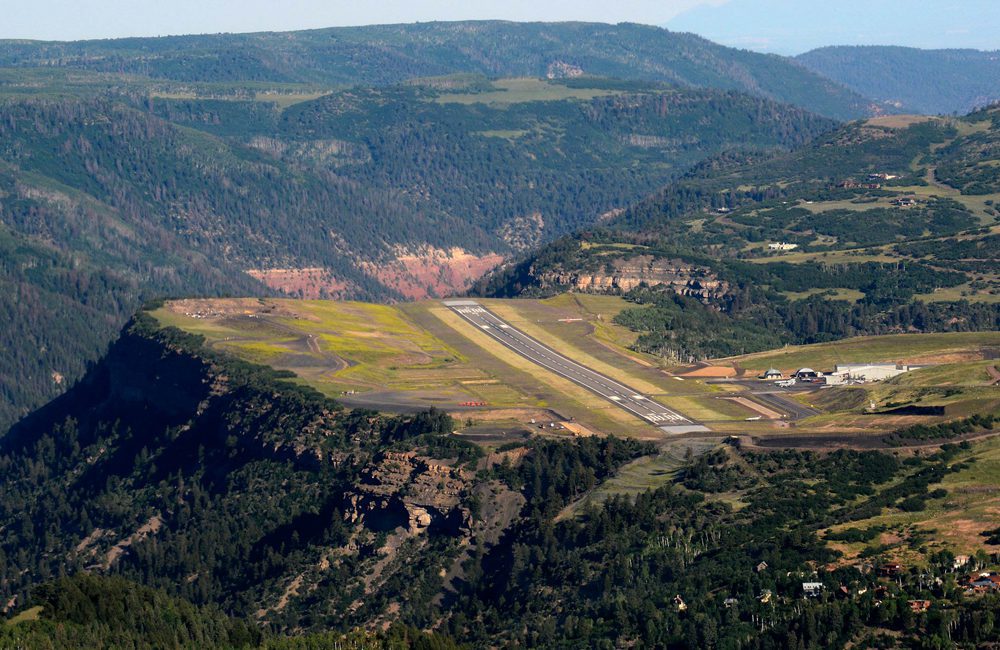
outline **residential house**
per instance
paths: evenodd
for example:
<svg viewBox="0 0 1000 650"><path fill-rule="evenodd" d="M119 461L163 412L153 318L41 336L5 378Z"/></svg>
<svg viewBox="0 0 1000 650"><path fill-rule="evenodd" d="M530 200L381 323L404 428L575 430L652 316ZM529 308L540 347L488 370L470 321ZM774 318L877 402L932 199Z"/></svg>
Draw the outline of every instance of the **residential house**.
<svg viewBox="0 0 1000 650"><path fill-rule="evenodd" d="M901 564L895 563L888 563L881 566L878 573L883 576L890 577L901 575L905 569Z"/></svg>
<svg viewBox="0 0 1000 650"><path fill-rule="evenodd" d="M779 242L775 243L768 243L768 250L777 251L790 251L799 248L797 244L785 242Z"/></svg>
<svg viewBox="0 0 1000 650"><path fill-rule="evenodd" d="M824 588L823 582L803 582L802 585L803 592L806 597L816 597L820 596Z"/></svg>

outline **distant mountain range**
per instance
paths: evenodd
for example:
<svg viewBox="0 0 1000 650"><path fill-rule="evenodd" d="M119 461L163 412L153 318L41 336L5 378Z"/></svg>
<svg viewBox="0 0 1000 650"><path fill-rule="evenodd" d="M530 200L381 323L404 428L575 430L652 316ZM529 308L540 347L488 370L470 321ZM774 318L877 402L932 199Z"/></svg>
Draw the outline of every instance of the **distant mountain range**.
<svg viewBox="0 0 1000 650"><path fill-rule="evenodd" d="M290 292L295 295L396 300L454 293L501 260L576 230L604 224L701 162L737 149L764 152L794 148L835 127L835 121L903 110L952 112L995 97L996 63L988 53L919 52L900 48L828 48L793 59L726 48L694 35L634 24L518 23L488 21L340 28L294 32L68 42L0 41L0 311L13 326L0 333L0 428L71 385L143 299L162 295Z"/></svg>
<svg viewBox="0 0 1000 650"><path fill-rule="evenodd" d="M188 82L300 82L343 85L390 85L417 77L469 72L495 77L527 76L532 77L587 75L662 82L739 91L797 105L831 118L850 119L869 114L869 102L862 96L798 66L786 58L728 48L691 34L675 33L656 27L635 24L555 23L523 23L480 21L337 28L279 33L234 34L65 42L0 41L0 67L49 67L106 72Z"/></svg>
<svg viewBox="0 0 1000 650"><path fill-rule="evenodd" d="M796 60L810 69L875 100L887 110L931 114L962 114L1000 100L1000 51L984 51L965 49L924 50L914 48L885 46L822 47L798 56Z"/></svg>
<svg viewBox="0 0 1000 650"><path fill-rule="evenodd" d="M0 337L0 428L71 386L143 299L167 295L268 295L275 289L302 296L396 300L462 292L469 282L511 254L610 217L704 159L733 147L792 148L835 126L835 122L790 105L731 91L684 88L655 83L588 78L555 80L491 80L475 75L455 75L395 86L350 88L322 95L310 86L281 84L276 93L246 84L156 82L113 73L16 68L0 71L0 303L6 327Z"/></svg>

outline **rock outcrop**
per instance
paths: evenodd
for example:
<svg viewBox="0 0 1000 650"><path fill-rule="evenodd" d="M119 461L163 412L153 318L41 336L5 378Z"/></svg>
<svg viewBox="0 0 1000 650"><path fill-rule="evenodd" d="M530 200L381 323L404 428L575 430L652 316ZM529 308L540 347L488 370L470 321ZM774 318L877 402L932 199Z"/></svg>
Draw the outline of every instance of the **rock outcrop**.
<svg viewBox="0 0 1000 650"><path fill-rule="evenodd" d="M614 292L627 292L643 284L650 286L666 286L676 293L708 301L720 298L730 290L728 283L719 279L709 268L675 259L659 259L649 255L642 255L626 258L619 258L609 261L601 271L556 271L540 273L537 277L541 287L567 287L577 291L601 293Z"/></svg>
<svg viewBox="0 0 1000 650"><path fill-rule="evenodd" d="M379 531L391 531L402 529L413 535L422 533L433 527L439 527L450 532L468 532L471 514L460 505L462 493L470 487L473 477L468 470L452 466L450 462L419 456L414 452L385 452L363 471L362 479L352 492L346 495L344 511L346 521Z"/></svg>

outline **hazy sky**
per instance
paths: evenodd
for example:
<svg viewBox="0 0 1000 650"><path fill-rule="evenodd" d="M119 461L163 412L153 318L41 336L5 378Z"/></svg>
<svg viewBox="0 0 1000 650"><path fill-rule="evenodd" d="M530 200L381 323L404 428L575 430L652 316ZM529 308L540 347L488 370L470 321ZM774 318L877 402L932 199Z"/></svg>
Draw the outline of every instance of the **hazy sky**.
<svg viewBox="0 0 1000 650"><path fill-rule="evenodd" d="M1000 0L731 0L718 6L699 6L665 23L669 29L695 32L724 45L786 54L797 54L820 46L838 44L865 45L903 45L926 48L965 47L988 50L1000 49Z"/></svg>
<svg viewBox="0 0 1000 650"><path fill-rule="evenodd" d="M980 49L1000 49L1000 0L348 0L0 0L0 37L63 40L176 34L288 30L331 26L461 19L574 20L609 22L633 21L698 33L723 44L790 55L826 44L897 44L921 47L974 47Z"/></svg>
<svg viewBox="0 0 1000 650"><path fill-rule="evenodd" d="M26 38L62 40L147 35L288 30L319 27L442 20L483 19L498 18L531 21L580 20L606 22L630 21L661 25L685 10L701 4L717 4L726 0L0 0L0 38Z"/></svg>

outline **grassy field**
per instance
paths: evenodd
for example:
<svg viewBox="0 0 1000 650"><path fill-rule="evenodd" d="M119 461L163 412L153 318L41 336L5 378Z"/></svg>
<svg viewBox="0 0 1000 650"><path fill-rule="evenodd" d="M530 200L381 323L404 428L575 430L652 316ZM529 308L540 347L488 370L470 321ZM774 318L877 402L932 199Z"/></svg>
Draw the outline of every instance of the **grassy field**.
<svg viewBox="0 0 1000 650"><path fill-rule="evenodd" d="M43 609L43 606L34 606L22 611L15 616L6 620L6 625L14 625L23 622L39 620Z"/></svg>
<svg viewBox="0 0 1000 650"><path fill-rule="evenodd" d="M819 261L832 264L843 263L858 264L868 262L891 262L899 259L899 256L887 252L874 254L865 253L862 249L845 249L836 251L796 251L763 257L751 258L747 261L760 264L781 261L796 264L811 261Z"/></svg>
<svg viewBox="0 0 1000 650"><path fill-rule="evenodd" d="M567 380L546 371L510 351L467 324L438 302L430 301L393 306L351 302L308 300L218 299L173 301L152 314L162 323L204 336L209 346L252 361L295 372L299 380L330 396L391 409L434 405L463 412L462 402L485 402L493 417L508 411L525 421L542 410L551 410L598 432L654 438L662 436L655 428ZM536 332L578 360L657 394L670 388L661 372L648 362L638 363L623 346L632 334L610 325L600 330L606 342L583 338L600 359L583 349L568 345L539 327ZM625 303L598 299L588 303L594 311L581 316L594 319L611 306L610 316ZM581 317L580 307L572 302L563 306L552 307L559 316ZM633 367L661 381L659 386L621 369ZM509 312L513 320L521 318L514 307L501 303L490 305ZM684 388L698 392L693 381Z"/></svg>
<svg viewBox="0 0 1000 650"><path fill-rule="evenodd" d="M884 116L868 119L866 125L895 129L904 129L914 125L940 119L935 117L922 115L892 115L888 116Z"/></svg>
<svg viewBox="0 0 1000 650"><path fill-rule="evenodd" d="M848 559L855 557L869 545L885 545L891 547L887 554L906 564L919 564L927 553L946 548L956 554L970 555L981 549L996 553L1000 547L986 545L982 532L1000 526L1000 452L1000 438L993 438L974 445L970 451L955 459L955 463L966 462L971 464L968 468L946 476L940 484L931 486L930 490L941 488L947 490L947 497L928 500L926 510L918 512L903 512L896 509L888 509L878 516L834 527L832 530L884 526L888 529L871 543L853 543L831 542L830 545L846 553ZM919 537L928 537L934 540L921 543L914 548L911 543Z"/></svg>
<svg viewBox="0 0 1000 650"><path fill-rule="evenodd" d="M474 399L472 392L463 389L463 383L490 379L489 375L476 368L452 348L409 320L403 312L390 306L350 302L271 300L215 300L211 301L177 301L153 313L163 323L205 336L210 345L233 353L248 360L294 371L307 383L333 396L344 391L437 391L448 397ZM193 317L200 310L206 310L207 317Z"/></svg>
<svg viewBox="0 0 1000 650"><path fill-rule="evenodd" d="M558 519L565 519L580 513L589 505L600 505L613 496L625 495L631 498L650 489L655 489L676 480L681 469L689 456L696 456L715 447L722 438L678 441L662 445L658 454L643 457L623 466L610 478L588 493L580 500L569 505L559 514Z"/></svg>
<svg viewBox="0 0 1000 650"><path fill-rule="evenodd" d="M902 375L885 382L865 386L870 400L883 407L899 406L945 407L946 414L955 417L971 415L975 413L1000 413L1000 389L992 385L993 381L987 369L997 364L996 360L983 360L939 365L925 368Z"/></svg>
<svg viewBox="0 0 1000 650"><path fill-rule="evenodd" d="M812 367L818 370L831 370L836 363L894 362L931 362L936 359L945 360L952 355L972 355L985 347L1000 347L1000 332L974 332L968 333L915 334L859 337L828 343L799 346L788 346L782 349L722 359L713 362L717 365L732 365L752 370L761 370L774 367L787 372L803 367Z"/></svg>
<svg viewBox="0 0 1000 650"><path fill-rule="evenodd" d="M540 415L576 421L591 431L663 440L663 433L629 413L517 355L468 324L438 302L428 301L391 306L351 302L249 299L176 300L153 313L161 322L204 336L210 346L252 361L295 372L300 381L351 404L390 410L407 410L436 406L466 416L508 419L525 422ZM622 382L693 419L707 423L716 434L774 434L788 428L788 433L880 430L910 423L904 418L865 415L864 407L874 400L881 411L902 405L943 406L950 417L1000 409L1000 392L991 386L982 348L1000 348L1000 333L905 335L861 338L813 346L802 346L721 360L722 364L757 370L773 366L789 372L805 365L827 370L837 362L919 361L943 363L884 383L852 388L859 396L840 389L802 396L825 413L790 425L782 421L746 421L758 413L729 398L740 387L692 377L681 380L664 372L656 358L628 350L636 335L612 322L613 316L629 304L617 297L565 293L547 300L483 300L495 312L566 356ZM486 406L469 409L463 402L485 402Z"/></svg>
<svg viewBox="0 0 1000 650"><path fill-rule="evenodd" d="M1000 293L991 293L985 290L974 290L967 283L958 286L939 289L932 293L924 294L919 294L913 297L919 300L926 302L952 302L962 300L967 300L971 302L975 302L996 303L1000 302Z"/></svg>
<svg viewBox="0 0 1000 650"><path fill-rule="evenodd" d="M822 295L827 297L832 300L841 300L851 302L856 302L864 297L864 293L858 290L843 288L836 288L832 289L813 289L802 292L781 292L791 300L799 300L808 298L814 295Z"/></svg>
<svg viewBox="0 0 1000 650"><path fill-rule="evenodd" d="M281 111L296 104L317 99L333 91L325 89L319 90L310 89L306 90L294 89L286 92L271 90L266 90L254 93L252 97L254 101L273 104ZM209 99L227 101L240 101L245 99L244 95L226 94L207 94L192 91L178 90L172 91L171 90L154 92L151 96L159 99L188 100Z"/></svg>
<svg viewBox="0 0 1000 650"><path fill-rule="evenodd" d="M575 88L535 78L509 78L493 81L492 85L496 90L474 93L442 93L434 99L439 103L482 104L501 105L537 101L556 101L570 99L588 100L597 97L619 94L619 91L590 88Z"/></svg>

